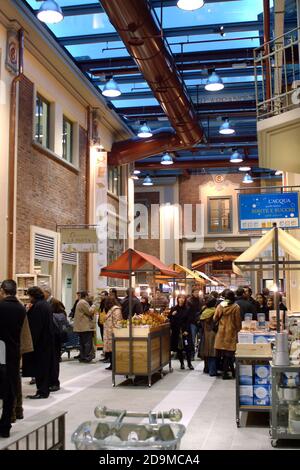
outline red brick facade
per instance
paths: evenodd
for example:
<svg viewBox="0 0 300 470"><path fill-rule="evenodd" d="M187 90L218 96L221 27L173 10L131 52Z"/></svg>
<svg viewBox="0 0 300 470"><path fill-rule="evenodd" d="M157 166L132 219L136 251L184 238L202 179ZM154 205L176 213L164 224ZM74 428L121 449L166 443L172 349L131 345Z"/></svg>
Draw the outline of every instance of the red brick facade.
<svg viewBox="0 0 300 470"><path fill-rule="evenodd" d="M33 143L33 123L34 119L33 112L34 87L32 82L25 78L20 81L19 98L18 148L17 163L17 197L16 220L16 273L29 272L30 266L30 226L35 225L55 232L57 225L70 224L86 224L86 160L86 132L83 128L79 128L79 171L70 169L62 163L41 152ZM87 262L86 255L81 255L79 265L79 285L81 289L86 288L87 272Z"/></svg>

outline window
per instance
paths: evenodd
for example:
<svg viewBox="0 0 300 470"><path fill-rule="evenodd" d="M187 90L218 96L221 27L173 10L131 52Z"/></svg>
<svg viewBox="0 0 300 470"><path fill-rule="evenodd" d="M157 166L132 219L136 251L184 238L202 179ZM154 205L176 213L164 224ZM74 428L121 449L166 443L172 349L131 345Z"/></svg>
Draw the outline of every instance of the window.
<svg viewBox="0 0 300 470"><path fill-rule="evenodd" d="M212 197L208 199L208 233L228 233L232 232L232 198L228 197L216 198Z"/></svg>
<svg viewBox="0 0 300 470"><path fill-rule="evenodd" d="M50 103L43 98L38 94L36 98L35 121L35 141L47 148L49 148L49 139L50 117Z"/></svg>
<svg viewBox="0 0 300 470"><path fill-rule="evenodd" d="M122 194L122 171L121 167L109 167L108 170L108 189L109 191L117 196L121 196Z"/></svg>
<svg viewBox="0 0 300 470"><path fill-rule="evenodd" d="M63 125L62 146L62 158L67 161L71 163L73 162L73 123L64 116L63 117Z"/></svg>
<svg viewBox="0 0 300 470"><path fill-rule="evenodd" d="M107 246L107 264L109 265L121 255L124 251L124 241L123 239L113 238L109 238L107 241L108 245ZM107 281L107 285L110 287L123 287L124 283L122 279L110 278L108 276Z"/></svg>

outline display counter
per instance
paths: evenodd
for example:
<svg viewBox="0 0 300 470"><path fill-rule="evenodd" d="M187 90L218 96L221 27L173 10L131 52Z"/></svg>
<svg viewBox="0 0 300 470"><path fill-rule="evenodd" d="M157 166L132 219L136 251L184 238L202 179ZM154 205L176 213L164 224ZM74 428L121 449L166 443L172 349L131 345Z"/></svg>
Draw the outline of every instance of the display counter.
<svg viewBox="0 0 300 470"><path fill-rule="evenodd" d="M129 327L121 328L114 328L113 333L112 376L113 386L115 386L115 375L123 375L133 379L136 376L144 376L148 377L148 386L151 387L151 381L152 375L159 372L163 378L163 368L169 364L169 371L172 371L171 363L170 344L170 327L169 322L158 326L132 326L132 336L130 337Z"/></svg>

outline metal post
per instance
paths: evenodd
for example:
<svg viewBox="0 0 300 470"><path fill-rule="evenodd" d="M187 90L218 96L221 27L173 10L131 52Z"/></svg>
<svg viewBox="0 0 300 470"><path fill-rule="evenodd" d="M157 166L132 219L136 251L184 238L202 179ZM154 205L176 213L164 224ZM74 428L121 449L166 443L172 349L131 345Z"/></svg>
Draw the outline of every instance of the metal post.
<svg viewBox="0 0 300 470"><path fill-rule="evenodd" d="M132 251L133 250L129 249L129 272L130 270L129 277L129 317L128 315L129 323L129 374L132 375L133 371L133 348L132 327L132 304L133 306L132 297Z"/></svg>
<svg viewBox="0 0 300 470"><path fill-rule="evenodd" d="M279 288L280 281L279 274L279 253L278 232L278 228L276 223L273 224L275 230L273 248L274 271L274 283L276 284L277 288L278 290ZM280 318L279 299L279 295L277 290L274 294L276 313L277 331L279 334L280 330Z"/></svg>
<svg viewBox="0 0 300 470"><path fill-rule="evenodd" d="M300 27L300 0L296 0L297 4L297 23L299 29ZM298 53L300 58L300 39L299 34L300 36L300 32L298 29ZM300 60L299 62L299 68L300 66Z"/></svg>
<svg viewBox="0 0 300 470"><path fill-rule="evenodd" d="M269 57L270 51L270 43L269 45L270 39L270 0L263 0L263 8L264 30L264 43L265 45L264 54L266 58L265 60L266 80L266 99L269 100L271 99L271 78L270 55ZM268 102L268 107L270 106L270 102Z"/></svg>

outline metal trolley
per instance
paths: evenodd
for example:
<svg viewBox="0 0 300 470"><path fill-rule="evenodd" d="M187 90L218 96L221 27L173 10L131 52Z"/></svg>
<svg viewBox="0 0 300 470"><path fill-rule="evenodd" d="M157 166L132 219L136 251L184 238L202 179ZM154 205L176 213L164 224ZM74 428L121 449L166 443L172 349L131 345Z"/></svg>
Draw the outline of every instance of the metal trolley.
<svg viewBox="0 0 300 470"><path fill-rule="evenodd" d="M130 412L123 410L111 410L105 407L97 406L95 409L95 416L101 421L88 421L81 424L73 434L71 439L77 450L166 450L176 450L180 448L180 443L186 429L184 425L178 423L182 418L182 412L177 409L172 409L167 412L159 412L149 411L148 413ZM124 423L123 418L144 418L148 419L148 424L138 423ZM103 421L107 417L116 417L115 421ZM164 423L167 418L172 423Z"/></svg>
<svg viewBox="0 0 300 470"><path fill-rule="evenodd" d="M278 441L287 439L300 440L300 418L297 422L297 430L292 428L293 421L290 418L290 408L295 405L300 411L300 383L291 388L287 385L283 385L282 380L284 374L287 373L300 374L300 365L276 366L271 363L272 379L272 403L271 426L270 432L271 440L271 444L273 447L277 447ZM289 396L285 396L285 390L289 391Z"/></svg>

